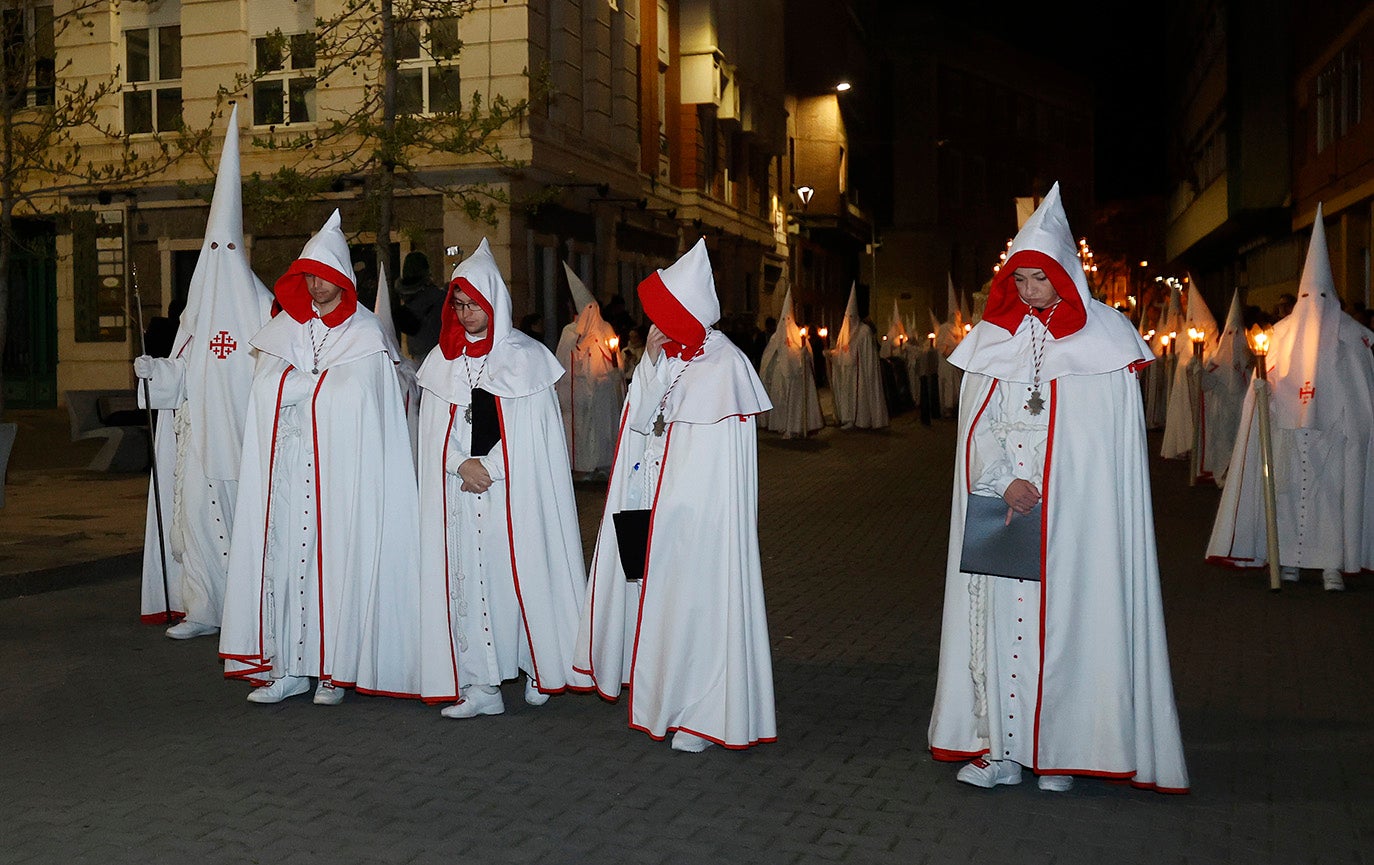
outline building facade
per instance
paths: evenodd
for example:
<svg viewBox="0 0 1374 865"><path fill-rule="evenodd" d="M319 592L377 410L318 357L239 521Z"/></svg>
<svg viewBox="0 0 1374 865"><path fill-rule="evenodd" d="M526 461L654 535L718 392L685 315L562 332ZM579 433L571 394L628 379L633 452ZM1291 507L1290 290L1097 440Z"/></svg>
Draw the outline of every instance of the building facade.
<svg viewBox="0 0 1374 865"><path fill-rule="evenodd" d="M703 235L711 251L727 330L753 327L788 267L784 163L787 133L782 57L783 0L480 0L459 18L400 14L432 3L396 0L397 113L423 120L481 100L529 100L529 112L491 137L505 157L420 150L411 156L413 182L398 188L386 257L392 284L408 251L424 251L441 285L456 261L486 236L509 280L517 316L540 314L550 345L573 312L560 263L567 260L604 303L618 294L637 318L634 288L652 269L666 265ZM123 0L117 3L27 2L39 32L48 15L56 90L113 79L117 86L99 106L104 126L134 144L190 129L213 129L217 154L229 99L238 103L245 179L336 156L359 143L345 136L308 154L288 144L356 111L378 82L379 57L372 51L347 64L326 49L316 22L337 20L343 27L374 28L377 22L343 14L350 0ZM67 389L131 387L129 359L141 350L131 299L136 280L145 318L166 313L189 286L208 210L212 160L184 159L150 179L74 190L45 202L42 210L67 217L37 220L33 234L48 237L50 269L14 291L24 309L22 352L6 350L7 393L17 406L51 404ZM270 286L335 206L341 209L364 299L377 280L376 237L362 198L371 176L346 170L290 207L245 206L245 238L256 273ZM494 225L477 218L446 187L479 185L495 194ZM109 139L92 133L82 143L86 159L116 158ZM57 361L52 371L33 360L35 348L49 348ZM77 4L83 7L81 26L61 26Z"/></svg>

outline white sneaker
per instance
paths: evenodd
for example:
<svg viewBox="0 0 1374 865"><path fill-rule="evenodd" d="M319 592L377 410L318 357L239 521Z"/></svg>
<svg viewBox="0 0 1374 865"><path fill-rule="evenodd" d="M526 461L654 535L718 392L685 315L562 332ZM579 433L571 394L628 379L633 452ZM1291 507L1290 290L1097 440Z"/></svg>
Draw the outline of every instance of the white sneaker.
<svg viewBox="0 0 1374 865"><path fill-rule="evenodd" d="M1298 582L1300 577L1300 568L1293 566L1283 566L1280 568L1281 580L1284 582Z"/></svg>
<svg viewBox="0 0 1374 865"><path fill-rule="evenodd" d="M1323 588L1328 592L1340 592L1345 590L1345 584L1341 570L1332 568L1322 570Z"/></svg>
<svg viewBox="0 0 1374 865"><path fill-rule="evenodd" d="M267 704L277 703L287 698L304 693L309 690L309 678L304 676L284 676L274 681L269 685L258 687L249 693L247 700L254 703Z"/></svg>
<svg viewBox="0 0 1374 865"><path fill-rule="evenodd" d="M183 621L166 629L165 636L173 639L182 640L219 633L220 627L188 620Z"/></svg>
<svg viewBox="0 0 1374 865"><path fill-rule="evenodd" d="M542 706L548 702L550 695L539 691L536 679L532 676L527 676L524 692L524 699L527 704L533 706Z"/></svg>
<svg viewBox="0 0 1374 865"><path fill-rule="evenodd" d="M980 757L973 760L962 767L956 777L961 782L984 788L991 788L997 785L1018 785L1022 779L1022 768L1020 764L1011 760L990 761Z"/></svg>
<svg viewBox="0 0 1374 865"><path fill-rule="evenodd" d="M498 715L504 713L504 704L499 689L494 688L491 693L483 689L493 686L470 686L462 689L459 702L441 710L441 715L448 718L459 719L470 718L482 715Z"/></svg>
<svg viewBox="0 0 1374 865"><path fill-rule="evenodd" d="M675 733L671 742L671 749L678 751L692 753L700 753L715 744L711 740L680 730Z"/></svg>
<svg viewBox="0 0 1374 865"><path fill-rule="evenodd" d="M1067 792L1073 787L1073 777L1070 775L1040 775L1037 779L1037 785L1040 790L1052 792Z"/></svg>
<svg viewBox="0 0 1374 865"><path fill-rule="evenodd" d="M315 705L334 706L338 705L343 701L345 689L324 681L320 681L314 693L313 701Z"/></svg>

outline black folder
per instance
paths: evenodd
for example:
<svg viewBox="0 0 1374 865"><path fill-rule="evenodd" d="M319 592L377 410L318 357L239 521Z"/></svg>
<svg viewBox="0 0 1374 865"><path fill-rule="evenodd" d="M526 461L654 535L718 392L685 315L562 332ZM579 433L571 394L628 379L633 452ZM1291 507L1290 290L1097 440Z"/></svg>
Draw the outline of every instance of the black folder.
<svg viewBox="0 0 1374 865"><path fill-rule="evenodd" d="M488 455L494 446L500 441L501 433L496 403L494 395L479 388L471 390L472 430L470 456L481 457Z"/></svg>
<svg viewBox="0 0 1374 865"><path fill-rule="evenodd" d="M642 581L646 563L651 511L646 509L615 511L613 518L621 564L627 581Z"/></svg>
<svg viewBox="0 0 1374 865"><path fill-rule="evenodd" d="M960 568L962 572L1038 581L1041 577L1041 542L1042 504L1038 504L1027 514L1013 514L1009 525L1006 521L1008 506L1003 498L969 494L966 513L962 553Z"/></svg>

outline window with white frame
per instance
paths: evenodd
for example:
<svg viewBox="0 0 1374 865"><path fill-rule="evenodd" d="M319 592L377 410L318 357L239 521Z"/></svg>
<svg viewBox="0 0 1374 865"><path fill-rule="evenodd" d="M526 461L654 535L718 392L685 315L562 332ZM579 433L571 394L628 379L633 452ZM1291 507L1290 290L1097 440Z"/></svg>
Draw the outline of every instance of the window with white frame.
<svg viewBox="0 0 1374 865"><path fill-rule="evenodd" d="M458 37L458 17L446 17L429 20L410 21L398 25L396 35L397 76L396 109L399 114L433 114L459 111L462 107L458 59L461 43Z"/></svg>
<svg viewBox="0 0 1374 865"><path fill-rule="evenodd" d="M182 120L182 79L181 34L179 23L132 28L124 30L125 57L123 94L124 106L124 132L130 134L173 131L180 127Z"/></svg>
<svg viewBox="0 0 1374 865"><path fill-rule="evenodd" d="M25 5L19 8L7 8L0 12L0 43L2 47L5 80L13 87L8 94L16 108L53 104L55 88L55 57L53 13L51 4Z"/></svg>
<svg viewBox="0 0 1374 865"><path fill-rule="evenodd" d="M313 33L283 34L279 31L253 39L256 66L252 91L254 124L260 126L314 122L316 118L315 38Z"/></svg>

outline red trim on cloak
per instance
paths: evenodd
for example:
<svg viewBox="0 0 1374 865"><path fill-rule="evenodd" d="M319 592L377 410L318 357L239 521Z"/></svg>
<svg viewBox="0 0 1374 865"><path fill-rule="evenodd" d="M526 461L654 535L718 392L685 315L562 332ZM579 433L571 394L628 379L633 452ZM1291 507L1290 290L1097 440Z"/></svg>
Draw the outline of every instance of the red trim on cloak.
<svg viewBox="0 0 1374 865"><path fill-rule="evenodd" d="M540 679L537 662L521 588L513 528L511 489L511 479L512 467L509 457L505 423L501 397L495 397L498 423L500 427L501 437L500 441L505 469L504 473L506 524L513 586L520 609L521 619L537 689L540 693L547 694L561 693L564 688L548 689L538 686Z"/></svg>
<svg viewBox="0 0 1374 865"><path fill-rule="evenodd" d="M297 259L275 283L273 289L276 301L295 321L304 324L315 316L312 298L306 286L305 275L313 275L343 289L339 303L334 310L320 318L327 327L334 327L346 320L356 311L358 304L355 284L351 278L323 262L311 259Z"/></svg>
<svg viewBox="0 0 1374 865"><path fill-rule="evenodd" d="M1039 652L1032 758L1034 764L1031 768L1039 774L1039 750L1044 684L1045 642L1045 627L1049 582L1047 578L1047 544L1050 504L1048 490L1053 454L1058 405L1057 394L1057 378L1049 381L1050 389L1050 414L1044 464L1042 471L1041 496L1040 569Z"/></svg>
<svg viewBox="0 0 1374 865"><path fill-rule="evenodd" d="M326 642L325 597L323 552L325 545L322 520L323 498L320 481L320 455L316 407L320 391L329 372L327 368L317 383L311 401L312 449L312 458L314 470L317 574L317 594L319 613L319 678L324 681L331 678L327 672L326 659Z"/></svg>
<svg viewBox="0 0 1374 865"><path fill-rule="evenodd" d="M636 621L634 646L632 653L628 681L630 692L627 702L628 718L628 726L633 729L645 729L634 724L633 705L635 694L634 681L642 624L642 617L647 588L650 582L649 564L657 506L664 478L669 469L668 456L674 424L670 422L665 432L664 450L660 459L661 468L650 510L649 526L646 539L646 546Z"/></svg>
<svg viewBox="0 0 1374 865"><path fill-rule="evenodd" d="M671 341L662 347L668 356L691 360L700 352L707 336L707 329L671 292L663 281L659 272L655 271L643 280L636 288L644 313Z"/></svg>
<svg viewBox="0 0 1374 865"><path fill-rule="evenodd" d="M187 614L182 611L176 611L170 611L170 619L168 611L160 612L152 614L140 614L140 623L146 625L153 625L177 623L184 619Z"/></svg>
<svg viewBox="0 0 1374 865"><path fill-rule="evenodd" d="M1086 324L1087 314L1077 288L1070 276L1059 262L1044 252L1029 249L1016 252L1004 263L992 280L983 318L1015 335L1028 310L1043 322L1050 308L1042 311L1033 310L1021 298L1015 287L1013 276L1015 269L1023 267L1042 269L1059 295L1061 302L1049 325L1049 330L1054 339L1060 339L1079 330Z"/></svg>
<svg viewBox="0 0 1374 865"><path fill-rule="evenodd" d="M994 378L989 389L987 396L978 410L970 426L965 443L965 471L966 493L971 494L971 448L974 432L981 417L994 395L999 380Z"/></svg>
<svg viewBox="0 0 1374 865"><path fill-rule="evenodd" d="M267 471L267 490L263 529L263 555L260 568L257 635L258 639L258 650L256 656L239 655L220 652L219 656L223 659L254 665L251 669L236 671L224 670L225 678L247 679L251 682L256 674L270 671L265 655L263 617L266 582L266 564L270 527L271 503L282 399L286 377L294 367L289 363L279 378L272 430Z"/></svg>
<svg viewBox="0 0 1374 865"><path fill-rule="evenodd" d="M451 361L464 354L470 357L482 357L492 349L494 336L493 308L491 302L466 277L457 277L450 282L441 310L441 329L439 344L443 356ZM474 341L467 340L467 333L452 305L453 297L458 292L465 293L482 308L488 318L487 334L482 340Z"/></svg>
<svg viewBox="0 0 1374 865"><path fill-rule="evenodd" d="M600 688L598 678L594 668L595 649L594 642L588 642L588 669L583 670L573 665L574 672L590 676L593 681L592 689L574 688L581 691L593 690L604 700L615 702L618 698L607 694ZM608 502L618 463L618 457L629 412L628 399L622 410L610 472L607 481L607 498ZM589 602L589 621L595 622L596 596L596 579L590 579L588 589L590 593ZM600 536L597 543L590 572L593 576L596 572L600 551ZM590 628L589 641L595 641L595 629ZM628 683L620 682L622 686Z"/></svg>
<svg viewBox="0 0 1374 865"><path fill-rule="evenodd" d="M929 749L933 758L938 761L947 762L965 762L990 753L990 750L985 748L978 751L967 752L944 749L931 746Z"/></svg>
<svg viewBox="0 0 1374 865"><path fill-rule="evenodd" d="M656 735L643 726L630 723L631 728L645 733L656 741L664 741L668 734L681 731L709 741L724 748L731 750L741 751L759 744L772 743L777 742L777 737L761 737L742 744L729 744L716 737L708 735L684 726L671 726L667 728L664 735Z"/></svg>
<svg viewBox="0 0 1374 865"><path fill-rule="evenodd" d="M456 416L457 403L450 403L449 420L444 438L440 444L441 454L441 470L442 508L444 532L445 593L444 598L447 610L448 633L453 674L454 690L453 700L461 700L461 685L459 679L459 665L453 635L452 571L449 555L449 515L448 463L449 445Z"/></svg>
<svg viewBox="0 0 1374 865"><path fill-rule="evenodd" d="M577 389L575 383L575 360L577 353L577 348L575 344L569 356L568 382L569 402L569 414L570 426L569 433L570 467L572 471L577 471L576 456L576 427L575 406Z"/></svg>

